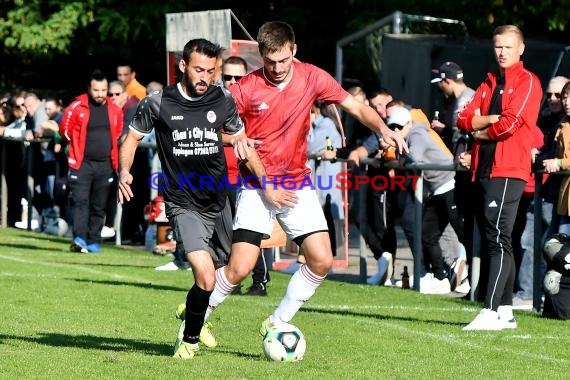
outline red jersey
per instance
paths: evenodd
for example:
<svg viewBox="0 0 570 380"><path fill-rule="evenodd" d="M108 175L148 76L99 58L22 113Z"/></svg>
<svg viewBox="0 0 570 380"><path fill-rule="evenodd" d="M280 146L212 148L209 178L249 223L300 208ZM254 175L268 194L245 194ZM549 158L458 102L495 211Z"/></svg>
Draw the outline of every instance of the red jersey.
<svg viewBox="0 0 570 380"><path fill-rule="evenodd" d="M307 142L310 125L310 109L315 100L324 100L330 103L339 104L347 98L348 94L329 73L313 65L300 62L294 62L291 69L293 73L289 83L276 85L267 80L261 68L247 75L229 88L237 104L240 117L244 120L247 137L263 141L256 149L264 166L270 180L282 181L284 176L288 182L293 181L297 184L310 178L311 170L307 164ZM243 164L240 169L244 178L251 174ZM250 180L250 185L255 182Z"/></svg>
<svg viewBox="0 0 570 380"><path fill-rule="evenodd" d="M228 178L229 183L233 185L237 184L237 180L239 175L238 160L235 154L233 146L224 146L224 153L226 161L227 166Z"/></svg>

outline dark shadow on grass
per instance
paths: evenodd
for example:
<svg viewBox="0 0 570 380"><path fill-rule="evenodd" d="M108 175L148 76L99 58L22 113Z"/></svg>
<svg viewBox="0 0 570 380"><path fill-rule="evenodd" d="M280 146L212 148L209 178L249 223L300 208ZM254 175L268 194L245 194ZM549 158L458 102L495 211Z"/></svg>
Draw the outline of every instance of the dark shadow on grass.
<svg viewBox="0 0 570 380"><path fill-rule="evenodd" d="M98 263L86 262L66 262L67 264L74 265L88 266L101 267L110 267L131 268L150 269L154 270L154 266L143 265L121 264ZM95 255L90 255L93 256Z"/></svg>
<svg viewBox="0 0 570 380"><path fill-rule="evenodd" d="M0 247L8 247L16 249L32 250L53 251L61 252L61 248L57 247L46 247L28 244L3 243L0 243Z"/></svg>
<svg viewBox="0 0 570 380"><path fill-rule="evenodd" d="M220 349L219 347L214 350L217 352L243 358L258 359L265 359L265 358L264 354L256 354L246 353L239 351L232 350L226 349Z"/></svg>
<svg viewBox="0 0 570 380"><path fill-rule="evenodd" d="M300 308L300 312L316 313L325 314L334 314L338 315L359 317L370 318L381 320L391 320L413 322L423 322L440 324L447 325L452 325L463 326L466 324L462 322L453 322L421 318L415 318L398 316L377 314L370 314L352 311L351 310L341 309L338 310L330 309L325 310L316 308L306 307Z"/></svg>
<svg viewBox="0 0 570 380"><path fill-rule="evenodd" d="M81 282L95 284L107 285L122 286L130 286L147 289L157 290L180 291L188 291L189 288L182 288L173 286L161 285L150 283L127 282L123 281L110 281L98 280L76 279L67 279L72 281Z"/></svg>
<svg viewBox="0 0 570 380"><path fill-rule="evenodd" d="M340 274L332 273L331 273L327 275L327 280L328 280L351 283L356 284L362 283L360 279L360 275L358 274L346 274L338 273Z"/></svg>
<svg viewBox="0 0 570 380"><path fill-rule="evenodd" d="M160 344L147 341L121 338L102 337L91 335L69 335L58 333L39 333L38 336L32 337L0 334L0 342L7 340L18 340L43 345L57 347L67 347L93 350L118 351L125 351L141 352L148 355L161 356L172 356L172 345L168 344Z"/></svg>

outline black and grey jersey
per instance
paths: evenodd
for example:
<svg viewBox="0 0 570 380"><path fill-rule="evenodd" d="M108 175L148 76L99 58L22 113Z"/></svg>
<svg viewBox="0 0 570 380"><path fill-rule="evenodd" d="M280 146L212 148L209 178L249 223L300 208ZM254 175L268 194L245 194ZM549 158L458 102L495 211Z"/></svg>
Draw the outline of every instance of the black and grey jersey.
<svg viewBox="0 0 570 380"><path fill-rule="evenodd" d="M136 114L130 123L130 128L141 135L146 135L155 130L158 154L162 165L162 182L154 185L164 189L165 200L173 202L181 207L199 211L218 211L222 209L230 186L227 177L227 170L221 136L222 129L229 134L241 133L243 129L243 123L239 117L234 99L226 94L218 86L211 86L203 96L195 98L188 97L182 89L181 84L166 87L161 91L157 91L144 98L139 104Z"/></svg>

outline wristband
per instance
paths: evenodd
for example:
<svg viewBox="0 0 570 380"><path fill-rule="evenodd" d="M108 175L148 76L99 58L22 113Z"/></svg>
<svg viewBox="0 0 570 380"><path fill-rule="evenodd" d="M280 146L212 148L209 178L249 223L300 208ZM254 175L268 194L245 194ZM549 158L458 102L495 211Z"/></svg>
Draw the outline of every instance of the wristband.
<svg viewBox="0 0 570 380"><path fill-rule="evenodd" d="M556 159L556 163L559 169L562 167L562 159Z"/></svg>

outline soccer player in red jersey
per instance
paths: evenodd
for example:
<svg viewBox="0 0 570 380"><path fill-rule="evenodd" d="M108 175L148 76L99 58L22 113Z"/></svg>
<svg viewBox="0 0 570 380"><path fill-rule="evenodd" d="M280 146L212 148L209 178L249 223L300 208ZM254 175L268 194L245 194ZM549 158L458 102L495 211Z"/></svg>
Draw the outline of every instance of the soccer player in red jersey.
<svg viewBox="0 0 570 380"><path fill-rule="evenodd" d="M262 335L272 326L290 321L303 304L309 300L325 277L331 267L333 259L326 221L314 186L310 186L310 169L307 164L307 142L310 125L310 108L317 99L338 105L372 130L381 134L385 145L394 146L402 152L408 152L404 140L388 128L377 113L371 108L358 101L341 87L331 75L314 65L297 61L294 57L297 49L294 32L291 26L284 22L275 21L262 24L257 37L260 52L264 63L263 67L247 75L229 88L237 104L239 113L245 124L247 136L261 142L256 149L263 165L264 172L251 172L243 164L240 169L244 182L238 194L232 249L228 265L217 270L215 289L211 296L206 318L250 272L256 263L262 239L269 237L276 217L288 236L304 251L306 261L291 278L285 294L275 312L264 321L260 331Z"/></svg>

